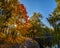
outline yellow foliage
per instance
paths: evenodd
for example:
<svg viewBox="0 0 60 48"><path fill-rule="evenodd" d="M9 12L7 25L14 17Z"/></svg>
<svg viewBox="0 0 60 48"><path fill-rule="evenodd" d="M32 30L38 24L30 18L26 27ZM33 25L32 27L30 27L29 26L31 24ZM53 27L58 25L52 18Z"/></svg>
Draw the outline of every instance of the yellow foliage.
<svg viewBox="0 0 60 48"><path fill-rule="evenodd" d="M6 38L6 34L5 34L1 32L0 34L0 38L4 38L2 39Z"/></svg>

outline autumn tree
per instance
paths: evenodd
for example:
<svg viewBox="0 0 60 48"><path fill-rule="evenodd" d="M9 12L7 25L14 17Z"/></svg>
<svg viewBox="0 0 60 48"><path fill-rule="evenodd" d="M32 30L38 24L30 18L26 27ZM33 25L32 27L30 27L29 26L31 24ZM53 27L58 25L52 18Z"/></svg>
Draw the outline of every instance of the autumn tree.
<svg viewBox="0 0 60 48"><path fill-rule="evenodd" d="M26 9L23 4L21 4L17 1L19 0L0 0L0 40L3 40L8 43L19 43L23 41L24 39L24 38L20 36L23 35L26 33L27 33L27 29L29 28L29 23L27 14Z"/></svg>
<svg viewBox="0 0 60 48"><path fill-rule="evenodd" d="M30 27L28 18L27 14L26 9L23 4L19 4L21 5L18 5L20 12L19 10L19 14L17 18L17 24L19 25L18 28L18 29L23 36L25 34L28 33L27 31L29 27Z"/></svg>

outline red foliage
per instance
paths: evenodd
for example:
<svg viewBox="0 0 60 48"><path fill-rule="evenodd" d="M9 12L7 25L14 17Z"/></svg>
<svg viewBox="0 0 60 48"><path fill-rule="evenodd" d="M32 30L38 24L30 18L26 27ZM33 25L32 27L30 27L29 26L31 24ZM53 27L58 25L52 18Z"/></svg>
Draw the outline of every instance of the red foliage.
<svg viewBox="0 0 60 48"><path fill-rule="evenodd" d="M22 18L23 18L25 22L25 24L30 21L28 21L28 17L27 14L26 9L23 4L19 4L18 6L19 10L19 16L17 17Z"/></svg>
<svg viewBox="0 0 60 48"><path fill-rule="evenodd" d="M20 26L18 26L18 31L19 29L22 33L25 32L23 33L27 32L28 27L29 29L30 24L28 18L26 9L23 4L19 4L18 7L18 12L19 10L18 17L19 18L23 18L25 22L23 25L22 21L17 20L18 24L20 23Z"/></svg>

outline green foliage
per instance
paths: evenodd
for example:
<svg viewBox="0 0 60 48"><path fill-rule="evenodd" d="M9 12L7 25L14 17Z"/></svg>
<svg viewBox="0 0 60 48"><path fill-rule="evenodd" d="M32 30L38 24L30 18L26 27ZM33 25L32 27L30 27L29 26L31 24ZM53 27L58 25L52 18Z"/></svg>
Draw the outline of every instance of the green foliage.
<svg viewBox="0 0 60 48"><path fill-rule="evenodd" d="M43 24L41 20L42 19L42 15L39 13L34 12L32 16L31 16L29 20L30 22L31 27L30 27L28 31L30 33L27 33L31 35L30 36L34 38L35 37L40 37L42 32L42 28Z"/></svg>
<svg viewBox="0 0 60 48"><path fill-rule="evenodd" d="M57 6L50 16L51 17L47 18L48 21L53 28L54 30L54 34L53 32L54 39L53 39L57 44L59 42L60 38L59 39L60 33L60 0L56 0L57 4Z"/></svg>

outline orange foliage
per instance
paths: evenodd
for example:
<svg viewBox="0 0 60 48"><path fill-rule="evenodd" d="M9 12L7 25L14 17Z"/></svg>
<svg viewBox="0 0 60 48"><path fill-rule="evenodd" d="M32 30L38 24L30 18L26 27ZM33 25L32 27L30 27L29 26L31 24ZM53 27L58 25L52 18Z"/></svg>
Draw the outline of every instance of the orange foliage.
<svg viewBox="0 0 60 48"><path fill-rule="evenodd" d="M18 7L19 11L18 18L23 18L25 22L23 25L22 21L17 20L18 24L20 23L20 26L19 24L18 29L21 30L19 31L23 33L24 31L26 34L28 27L29 29L30 25L27 14L26 9L23 4L19 4Z"/></svg>
<svg viewBox="0 0 60 48"><path fill-rule="evenodd" d="M10 36L9 34L5 40L6 43L13 43L13 40L11 34Z"/></svg>
<svg viewBox="0 0 60 48"><path fill-rule="evenodd" d="M19 43L23 43L25 40L25 38L21 36L22 37L17 36L14 40L14 42Z"/></svg>
<svg viewBox="0 0 60 48"><path fill-rule="evenodd" d="M26 9L23 4L19 4L18 6L19 10L19 16L20 18L24 18L24 19L27 23L28 19L28 18L27 14Z"/></svg>

